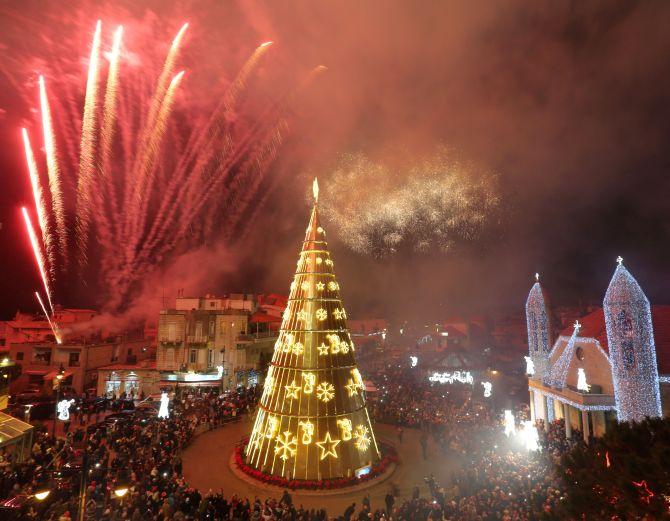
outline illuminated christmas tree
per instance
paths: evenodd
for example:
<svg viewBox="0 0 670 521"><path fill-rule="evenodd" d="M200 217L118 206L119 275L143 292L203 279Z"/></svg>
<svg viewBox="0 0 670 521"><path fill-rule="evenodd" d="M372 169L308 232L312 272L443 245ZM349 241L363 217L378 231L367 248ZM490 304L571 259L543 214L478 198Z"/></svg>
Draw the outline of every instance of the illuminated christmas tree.
<svg viewBox="0 0 670 521"><path fill-rule="evenodd" d="M290 287L290 295L272 360L265 381L259 408L245 453L247 465L264 473L295 480L315 480L348 477L379 460L379 452L366 407L364 383L355 360L355 349L346 325L347 315L342 303L331 257L327 247L326 233L319 223L318 200L318 183L314 180L314 204L293 281Z"/></svg>

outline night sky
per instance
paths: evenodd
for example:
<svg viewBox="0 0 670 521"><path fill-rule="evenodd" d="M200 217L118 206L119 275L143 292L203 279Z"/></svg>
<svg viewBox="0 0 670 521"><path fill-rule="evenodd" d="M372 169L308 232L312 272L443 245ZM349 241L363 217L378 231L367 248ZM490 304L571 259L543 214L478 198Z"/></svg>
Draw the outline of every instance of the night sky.
<svg viewBox="0 0 670 521"><path fill-rule="evenodd" d="M332 223L326 223L336 269L350 315L441 318L448 314L502 308L520 310L537 270L555 303L601 301L619 254L653 303L669 303L670 217L670 4L666 2L577 2L497 1L477 2L257 2L245 0L235 2L74 2L65 14L60 5L45 7L43 1L0 4L0 171L2 175L0 248L0 316L8 317L18 308L35 311L32 293L40 284L20 219L19 206L32 202L18 130L23 124L35 130L35 76L55 55L82 62L81 91L92 29L99 17L108 28L123 22L135 51L142 53L141 41L132 42L133 27L150 24L154 35L167 42L185 20L192 23L183 64L192 77L187 95L178 101L182 109L196 114L210 93L211 78L230 77L250 50L267 39L276 42L271 61L259 74L272 79L253 94L259 99L319 64L329 67L299 98L278 158L266 175L257 196L260 207L243 238L224 242L208 239L201 249L167 260L142 293L147 311L158 305L163 289L168 296L183 287L187 293L287 292L309 211L307 195L313 174L326 182L341 154L361 152L383 163L409 162L444 146L497 174L501 210L480 235L450 251L403 252L380 259L349 250ZM103 305L93 289L63 289L56 300L70 306ZM367 197L363 190L350 197Z"/></svg>

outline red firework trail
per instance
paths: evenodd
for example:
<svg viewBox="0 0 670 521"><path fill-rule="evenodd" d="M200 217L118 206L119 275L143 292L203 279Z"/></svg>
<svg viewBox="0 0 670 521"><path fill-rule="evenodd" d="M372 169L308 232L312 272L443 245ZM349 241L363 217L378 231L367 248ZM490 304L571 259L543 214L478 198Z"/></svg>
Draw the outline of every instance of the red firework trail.
<svg viewBox="0 0 670 521"><path fill-rule="evenodd" d="M222 235L221 230L236 229L260 187L263 175L277 155L284 132L288 131L287 106L294 101L289 93L279 95L238 131L232 123L241 111L240 100L259 64L273 45L267 41L256 48L234 78L213 111L188 128L174 120L173 111L178 110L184 72L176 73L188 24L181 26L174 39L154 84L136 71L131 81L124 81L124 29L116 28L108 51L102 23L98 21L93 35L83 108L79 115L73 101L77 93L68 89L68 95L48 98L44 79L40 79L41 122L49 189L42 190L40 175L25 131L26 155L33 184L41 234L38 238L24 208L24 216L51 309L52 281L48 274L59 273L79 281L91 276L108 311L123 309L141 281L172 253ZM66 222L76 223L76 233L68 233ZM58 255L51 255L53 243L58 245ZM67 266L79 267L72 273Z"/></svg>

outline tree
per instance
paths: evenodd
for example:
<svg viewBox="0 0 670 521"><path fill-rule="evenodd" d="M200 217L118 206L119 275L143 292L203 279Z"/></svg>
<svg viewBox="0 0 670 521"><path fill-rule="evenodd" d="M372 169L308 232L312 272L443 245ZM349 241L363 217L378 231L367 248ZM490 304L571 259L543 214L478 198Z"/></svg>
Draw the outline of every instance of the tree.
<svg viewBox="0 0 670 521"><path fill-rule="evenodd" d="M562 507L566 516L582 519L647 519L670 519L670 502L667 498L670 494L670 419L656 419L645 419L639 423L614 423L604 437L595 441L591 446L581 445L576 447L562 458L558 468L566 489L566 498Z"/></svg>
<svg viewBox="0 0 670 521"><path fill-rule="evenodd" d="M355 360L355 348L346 325L346 316L327 243L325 231L320 224L315 191L315 202L299 258L288 301L271 363L268 369L252 433L245 452L247 465L264 474L296 480L318 480L354 477L356 470L378 462L380 456L366 407L364 383Z"/></svg>

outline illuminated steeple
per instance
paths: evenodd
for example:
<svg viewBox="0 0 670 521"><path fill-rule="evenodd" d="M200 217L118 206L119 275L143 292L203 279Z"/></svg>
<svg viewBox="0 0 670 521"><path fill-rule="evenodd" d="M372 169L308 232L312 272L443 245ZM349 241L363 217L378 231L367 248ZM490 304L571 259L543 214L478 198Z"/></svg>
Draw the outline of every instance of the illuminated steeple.
<svg viewBox="0 0 670 521"><path fill-rule="evenodd" d="M538 379L543 379L548 363L548 356L551 349L551 322L544 291L539 281L539 274L535 273L536 280L529 293L525 306L526 312L529 353L535 371L533 376Z"/></svg>
<svg viewBox="0 0 670 521"><path fill-rule="evenodd" d="M604 301L604 308L610 359L619 421L639 421L647 417L659 417L661 413L657 364L650 304L642 289L623 264L623 259L618 257L617 266L606 293Z"/></svg>

